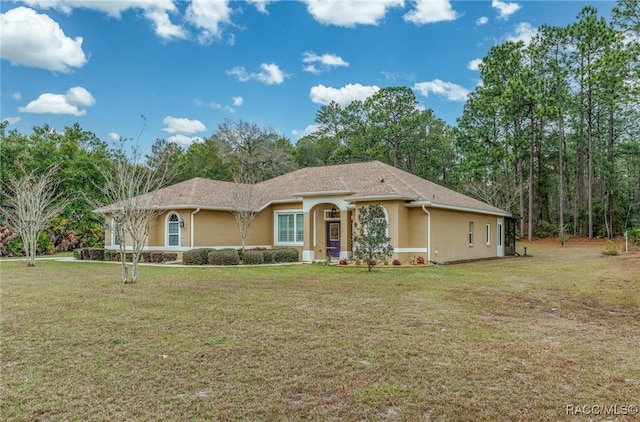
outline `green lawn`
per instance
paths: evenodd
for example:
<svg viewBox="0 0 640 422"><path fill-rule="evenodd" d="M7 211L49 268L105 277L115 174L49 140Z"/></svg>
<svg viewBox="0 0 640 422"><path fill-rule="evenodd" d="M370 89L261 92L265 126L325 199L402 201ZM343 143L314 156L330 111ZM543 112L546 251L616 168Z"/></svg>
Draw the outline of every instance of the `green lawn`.
<svg viewBox="0 0 640 422"><path fill-rule="evenodd" d="M266 420L382 420L433 421L590 420L584 416L567 416L567 405L600 405L640 405L640 253L604 258L602 243L570 243L562 249L557 243L529 243L527 257L423 268L376 268L372 274L362 268L301 265L282 267L202 268L142 267L139 285L120 285L118 265L101 263L38 261L36 268L27 268L24 262L0 262L1 292L1 420L109 420ZM640 415L589 416L596 419L632 420Z"/></svg>

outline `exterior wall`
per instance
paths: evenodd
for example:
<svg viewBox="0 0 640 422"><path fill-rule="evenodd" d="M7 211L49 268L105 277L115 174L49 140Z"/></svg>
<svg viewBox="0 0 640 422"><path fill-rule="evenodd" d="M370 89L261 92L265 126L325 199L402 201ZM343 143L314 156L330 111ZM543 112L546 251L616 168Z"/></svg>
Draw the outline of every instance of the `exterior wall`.
<svg viewBox="0 0 640 422"><path fill-rule="evenodd" d="M194 215L194 248L206 247L221 248L229 247L236 248L241 248L241 240L237 224L232 213L228 211L202 210ZM251 224L245 242L246 247L263 246L272 245L271 220L272 213L268 209L256 215ZM191 247L188 244L183 246Z"/></svg>
<svg viewBox="0 0 640 422"><path fill-rule="evenodd" d="M431 260L437 262L446 262L463 260L497 257L497 243L496 234L497 216L470 213L439 209L429 208L431 215L431 243L432 249ZM473 244L469 244L468 238L469 230L469 222L474 222ZM488 245L486 241L486 224L491 224L491 238Z"/></svg>

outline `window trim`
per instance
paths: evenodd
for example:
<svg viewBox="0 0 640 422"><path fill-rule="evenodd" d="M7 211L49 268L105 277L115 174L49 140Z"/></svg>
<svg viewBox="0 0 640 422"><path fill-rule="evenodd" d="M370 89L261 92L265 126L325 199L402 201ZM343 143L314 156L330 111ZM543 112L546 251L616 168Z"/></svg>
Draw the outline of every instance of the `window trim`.
<svg viewBox="0 0 640 422"><path fill-rule="evenodd" d="M166 214L165 220L165 247L180 247L182 240L180 224L181 216L177 211L171 211ZM170 244L170 240L171 234L169 229L171 223L176 223L178 230L177 234L178 238L178 242L175 246ZM177 221L169 221L173 216L177 216Z"/></svg>
<svg viewBox="0 0 640 422"><path fill-rule="evenodd" d="M279 210L274 212L274 246L304 246L304 211L299 209L297 210ZM279 241L279 217L282 215L294 215L293 222L293 233L294 241ZM298 220L297 215L302 215L302 228L300 231L297 224ZM297 237L299 232L300 238Z"/></svg>
<svg viewBox="0 0 640 422"><path fill-rule="evenodd" d="M473 246L474 244L474 223L473 221L469 221L468 226L468 240L469 246Z"/></svg>
<svg viewBox="0 0 640 422"><path fill-rule="evenodd" d="M118 235L118 230L117 228L118 224L115 219L111 218L111 246L120 246L120 238Z"/></svg>
<svg viewBox="0 0 640 422"><path fill-rule="evenodd" d="M492 224L488 223L486 225L486 245L489 246L491 245L491 225Z"/></svg>

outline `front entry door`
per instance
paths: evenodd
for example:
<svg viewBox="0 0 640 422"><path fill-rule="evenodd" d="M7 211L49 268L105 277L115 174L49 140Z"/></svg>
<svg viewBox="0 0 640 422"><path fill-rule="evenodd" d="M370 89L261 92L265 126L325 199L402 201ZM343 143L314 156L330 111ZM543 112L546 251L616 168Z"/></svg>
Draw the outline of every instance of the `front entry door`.
<svg viewBox="0 0 640 422"><path fill-rule="evenodd" d="M327 254L333 257L339 258L340 254L340 222L328 222L326 225L327 230L326 237L327 241L326 244Z"/></svg>

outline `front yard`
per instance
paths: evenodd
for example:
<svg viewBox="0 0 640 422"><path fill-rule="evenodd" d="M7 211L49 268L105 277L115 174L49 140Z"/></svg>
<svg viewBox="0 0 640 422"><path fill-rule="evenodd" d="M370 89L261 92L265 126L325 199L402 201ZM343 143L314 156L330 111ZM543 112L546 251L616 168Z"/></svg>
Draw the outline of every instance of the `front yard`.
<svg viewBox="0 0 640 422"><path fill-rule="evenodd" d="M371 274L359 267L300 265L273 267L211 268L142 267L139 285L120 285L118 265L103 263L37 261L36 268L27 268L24 262L1 262L1 353L0 416L2 420L317 420L494 421L584 420L595 419L634 420L640 398L640 253L603 257L603 243L534 243L526 245L531 258L511 258L447 266L386 268L377 266ZM577 406L617 405L617 415L573 415Z"/></svg>

